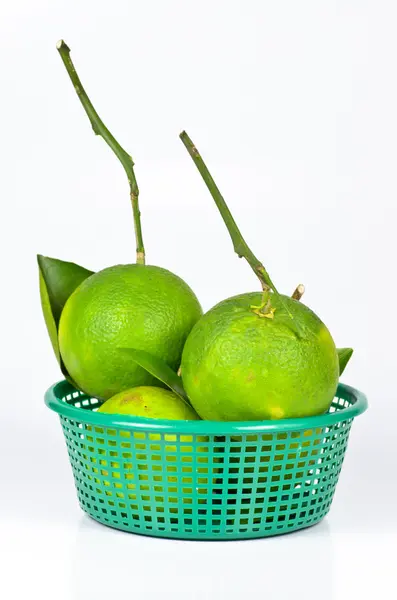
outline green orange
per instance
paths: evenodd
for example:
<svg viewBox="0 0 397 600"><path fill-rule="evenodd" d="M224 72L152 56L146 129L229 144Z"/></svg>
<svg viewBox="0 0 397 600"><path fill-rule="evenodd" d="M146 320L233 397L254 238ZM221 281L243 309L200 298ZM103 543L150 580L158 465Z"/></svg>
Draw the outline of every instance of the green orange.
<svg viewBox="0 0 397 600"><path fill-rule="evenodd" d="M158 387L146 386L140 386L119 393L114 396L101 405L98 412L113 414L130 415L142 417L162 419L185 420L198 420L199 418L191 406L190 406L174 393L170 391Z"/></svg>
<svg viewBox="0 0 397 600"><path fill-rule="evenodd" d="M319 318L304 304L283 295L284 305L275 294L271 294L271 305L275 309L273 318L260 316L254 307L261 305L262 293L247 293L225 300L206 313L193 329L188 338L183 352L181 369L184 387L194 408L202 419L233 421L275 419L309 416L323 413L329 408L335 393L339 376L338 356L331 334ZM299 324L300 334L296 333L292 323ZM291 312L293 319L286 313L286 308Z"/></svg>
<svg viewBox="0 0 397 600"><path fill-rule="evenodd" d="M61 355L69 374L79 387L88 394L103 399L107 399L122 391L136 386L161 384L127 355L119 351L119 347L131 347L146 351L165 361L174 370L178 370L185 339L203 312L194 293L184 281L174 274L160 267L132 264L110 267L88 277L69 297L62 312L59 325L59 343Z"/></svg>

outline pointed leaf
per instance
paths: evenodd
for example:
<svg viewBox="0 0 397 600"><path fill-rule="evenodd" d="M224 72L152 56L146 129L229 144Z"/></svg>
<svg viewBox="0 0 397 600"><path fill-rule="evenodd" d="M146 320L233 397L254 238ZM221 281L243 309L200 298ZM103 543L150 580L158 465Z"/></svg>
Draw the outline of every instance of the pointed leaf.
<svg viewBox="0 0 397 600"><path fill-rule="evenodd" d="M128 354L132 360L166 385L182 399L190 405L187 395L183 387L182 380L163 360L145 351L132 348L119 348L119 350Z"/></svg>
<svg viewBox="0 0 397 600"><path fill-rule="evenodd" d="M67 299L78 286L87 278L94 273L74 263L38 255L37 258L40 270L44 280L47 290L52 313L56 324L58 326L61 313Z"/></svg>
<svg viewBox="0 0 397 600"><path fill-rule="evenodd" d="M53 349L59 364L61 364L61 360L58 339L58 334L57 327L51 308L47 288L41 271L39 268L39 277L40 293L42 309L44 318Z"/></svg>
<svg viewBox="0 0 397 600"><path fill-rule="evenodd" d="M93 272L73 263L38 255L40 293L42 309L45 321L53 349L64 376L76 387L76 385L71 379L61 358L58 339L58 328L60 316L67 299L71 294L86 278L90 276Z"/></svg>
<svg viewBox="0 0 397 600"><path fill-rule="evenodd" d="M339 374L342 375L353 353L353 349L351 348L338 348L337 350L339 361Z"/></svg>

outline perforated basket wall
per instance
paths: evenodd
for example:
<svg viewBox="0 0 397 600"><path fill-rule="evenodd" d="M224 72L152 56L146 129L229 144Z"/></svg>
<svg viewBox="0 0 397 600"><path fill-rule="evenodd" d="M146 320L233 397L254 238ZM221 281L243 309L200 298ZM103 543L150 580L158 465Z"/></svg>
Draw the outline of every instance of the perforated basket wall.
<svg viewBox="0 0 397 600"><path fill-rule="evenodd" d="M100 401L87 397L64 381L53 386L46 394L46 405L59 413L81 507L93 518L109 526L141 534L169 537L199 539L231 539L259 537L284 533L312 525L321 520L329 511L343 461L353 418L366 409L366 399L358 390L340 384L329 414L311 418L279 421L235 423L220 423L201 421L161 421L95 413Z"/></svg>

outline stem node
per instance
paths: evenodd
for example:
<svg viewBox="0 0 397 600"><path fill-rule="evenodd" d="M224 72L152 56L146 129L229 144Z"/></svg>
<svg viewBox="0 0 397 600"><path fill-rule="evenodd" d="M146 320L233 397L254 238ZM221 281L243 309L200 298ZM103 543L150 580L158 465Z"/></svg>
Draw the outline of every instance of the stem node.
<svg viewBox="0 0 397 600"><path fill-rule="evenodd" d="M299 301L303 295L305 291L305 287L303 284L299 284L294 291L291 297L294 299Z"/></svg>

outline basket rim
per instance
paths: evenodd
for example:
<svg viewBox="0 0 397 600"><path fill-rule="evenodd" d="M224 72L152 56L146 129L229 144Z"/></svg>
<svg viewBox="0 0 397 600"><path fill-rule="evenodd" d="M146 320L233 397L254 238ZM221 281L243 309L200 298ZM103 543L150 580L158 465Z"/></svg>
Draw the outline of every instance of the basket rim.
<svg viewBox="0 0 397 600"><path fill-rule="evenodd" d="M66 380L62 380L51 386L45 393L45 405L58 414L75 421L112 428L154 432L162 431L179 433L212 434L218 435L238 433L246 433L281 432L303 430L327 426L354 418L367 410L368 406L367 398L364 393L346 384L339 383L336 393L338 397L354 402L349 407L330 413L310 417L275 420L251 421L209 421L203 420L195 421L156 419L123 415L100 413L75 407L65 402L61 398L77 390Z"/></svg>

